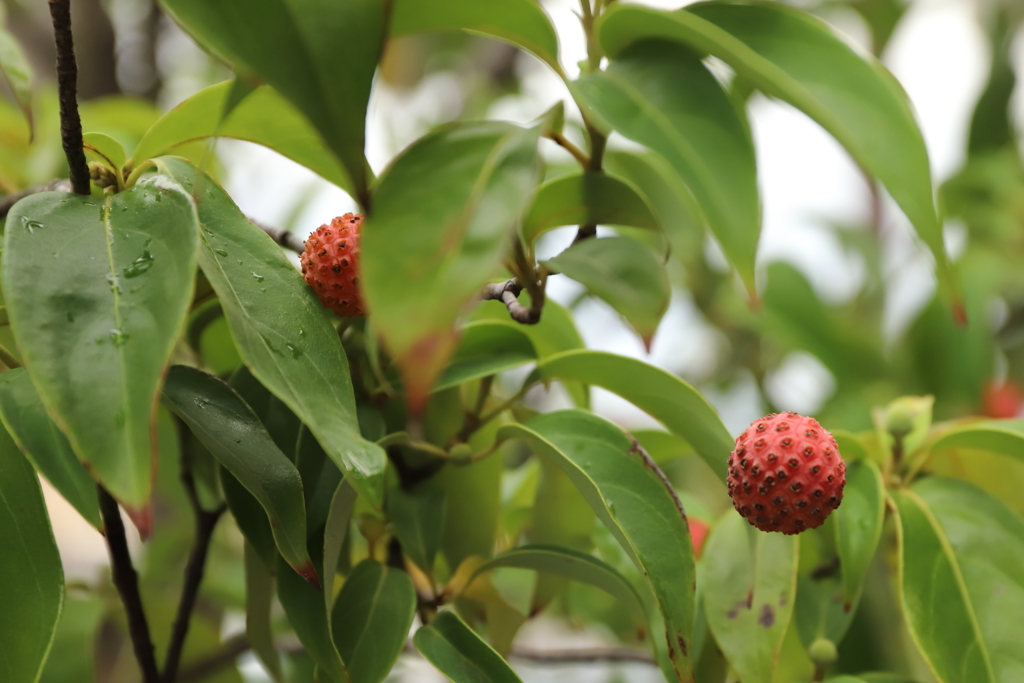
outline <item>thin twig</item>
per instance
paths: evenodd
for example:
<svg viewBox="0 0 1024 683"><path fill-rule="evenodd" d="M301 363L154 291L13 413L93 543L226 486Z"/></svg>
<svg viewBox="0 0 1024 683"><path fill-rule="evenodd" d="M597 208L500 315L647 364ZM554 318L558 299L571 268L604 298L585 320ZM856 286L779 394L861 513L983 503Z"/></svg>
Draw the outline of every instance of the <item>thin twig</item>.
<svg viewBox="0 0 1024 683"><path fill-rule="evenodd" d="M191 617L198 595L199 588L204 574L209 548L216 525L226 508L223 504L212 511L203 509L196 492L195 481L187 455L183 454L181 469L181 479L195 516L196 534L185 572L185 579L164 664L163 683L175 683L190 624Z"/></svg>
<svg viewBox="0 0 1024 683"><path fill-rule="evenodd" d="M656 475L667 490L672 498L678 511L684 522L688 521L684 508L680 499L673 486L663 471L635 438L631 437L632 443L630 453L639 455L643 461L644 466L650 470Z"/></svg>
<svg viewBox="0 0 1024 683"><path fill-rule="evenodd" d="M86 158L84 154L82 128L77 102L77 65L74 52L70 8L70 0L49 0L49 7L55 35L61 134L63 148L68 164L71 185L75 193L86 195L90 193L90 177Z"/></svg>
<svg viewBox="0 0 1024 683"><path fill-rule="evenodd" d="M70 181L65 179L56 179L43 185L38 185L31 187L19 192L6 195L0 198L0 219L5 218L11 209L17 202L26 197L40 192L51 191L72 192L72 187Z"/></svg>
<svg viewBox="0 0 1024 683"><path fill-rule="evenodd" d="M285 248L300 254L305 250L305 242L296 234L287 230L266 225L261 222L249 217L250 222L257 226L273 239L276 243Z"/></svg>
<svg viewBox="0 0 1024 683"><path fill-rule="evenodd" d="M110 558L113 582L125 607L128 623L129 634L131 638L135 655L142 673L144 683L160 683L160 679L149 629L138 588L138 579L129 552L123 524L117 502L104 487L98 486L100 509L105 528L105 538Z"/></svg>
<svg viewBox="0 0 1024 683"><path fill-rule="evenodd" d="M485 286L482 296L483 300L498 300L504 304L513 320L522 324L536 324L540 319L540 312L524 306L517 299L523 288L514 277L504 282L498 283L491 283Z"/></svg>
<svg viewBox="0 0 1024 683"><path fill-rule="evenodd" d="M590 166L591 160L589 156L570 141L559 133L550 132L547 137L566 150L574 157L584 170L588 170Z"/></svg>

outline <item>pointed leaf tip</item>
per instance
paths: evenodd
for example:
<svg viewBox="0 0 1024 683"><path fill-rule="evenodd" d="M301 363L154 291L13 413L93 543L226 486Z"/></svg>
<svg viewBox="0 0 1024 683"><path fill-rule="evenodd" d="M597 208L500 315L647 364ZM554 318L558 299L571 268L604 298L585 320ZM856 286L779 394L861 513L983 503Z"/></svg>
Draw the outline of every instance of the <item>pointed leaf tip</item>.
<svg viewBox="0 0 1024 683"><path fill-rule="evenodd" d="M319 577L313 564L311 562L295 567L295 572L317 590L321 590L322 586Z"/></svg>
<svg viewBox="0 0 1024 683"><path fill-rule="evenodd" d="M958 298L952 302L952 311L955 324L961 328L966 328L969 322L964 301Z"/></svg>
<svg viewBox="0 0 1024 683"><path fill-rule="evenodd" d="M139 533L141 539L144 543L149 540L152 534L153 524L153 510L152 499L142 508L137 508L126 505L122 502L122 506Z"/></svg>

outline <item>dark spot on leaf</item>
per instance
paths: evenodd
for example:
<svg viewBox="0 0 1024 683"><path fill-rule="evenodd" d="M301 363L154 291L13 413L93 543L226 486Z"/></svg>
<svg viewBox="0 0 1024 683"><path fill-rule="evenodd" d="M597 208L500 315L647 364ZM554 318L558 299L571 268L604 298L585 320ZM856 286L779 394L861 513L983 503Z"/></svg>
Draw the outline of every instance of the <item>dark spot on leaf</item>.
<svg viewBox="0 0 1024 683"><path fill-rule="evenodd" d="M774 624L775 618L774 610L772 608L769 604L765 603L763 606L761 613L758 619L758 623L765 628L769 628Z"/></svg>
<svg viewBox="0 0 1024 683"><path fill-rule="evenodd" d="M677 642L682 653L684 657L688 655L688 649L685 641L682 636L677 636Z"/></svg>

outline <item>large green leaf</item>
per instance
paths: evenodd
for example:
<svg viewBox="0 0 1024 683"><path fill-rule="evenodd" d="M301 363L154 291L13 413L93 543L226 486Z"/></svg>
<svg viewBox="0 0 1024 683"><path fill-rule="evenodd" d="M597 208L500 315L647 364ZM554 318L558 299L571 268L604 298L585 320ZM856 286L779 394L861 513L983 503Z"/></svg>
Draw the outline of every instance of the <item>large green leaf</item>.
<svg viewBox="0 0 1024 683"><path fill-rule="evenodd" d="M50 525L48 514L36 473L4 429L0 429L0 546L4 549L0 563L0 656L0 678L11 683L32 682L37 680L51 646L61 611L64 594L64 579L61 562Z"/></svg>
<svg viewBox="0 0 1024 683"><path fill-rule="evenodd" d="M422 409L429 391L457 345L453 325L465 305L480 293L483 284L499 270L517 222L529 202L539 176L537 153L538 129L527 130L507 123L484 122L449 125L419 140L402 153L383 176L375 194L376 210L365 226L361 246L362 284L376 330L381 334L402 371L408 402L414 410Z"/></svg>
<svg viewBox="0 0 1024 683"><path fill-rule="evenodd" d="M625 577L612 567L592 555L563 547L539 544L522 546L503 552L480 565L467 582L467 587L482 573L500 568L513 568L528 569L544 574L551 574L594 586L608 593L638 617L641 625L646 627L646 614L642 598Z"/></svg>
<svg viewBox="0 0 1024 683"><path fill-rule="evenodd" d="M593 224L633 227L655 230L660 229L660 224L643 196L630 183L603 173L580 173L557 177L539 187L530 209L523 220L522 234L526 243L531 244L544 233L557 227L570 225Z"/></svg>
<svg viewBox="0 0 1024 683"><path fill-rule="evenodd" d="M103 530L103 522L100 515L95 482L82 464L75 456L65 436L48 416L26 371L21 368L0 373L0 418L20 448L36 468L71 505L91 524L98 530Z"/></svg>
<svg viewBox="0 0 1024 683"><path fill-rule="evenodd" d="M501 320L483 320L471 322L461 328L461 338L459 346L441 377L434 386L434 391L440 391L469 381L515 368L536 360L537 353L527 332L529 328L512 321L507 316Z"/></svg>
<svg viewBox="0 0 1024 683"><path fill-rule="evenodd" d="M990 681L1004 683L1019 680L1024 671L1024 656L1016 623L1024 605L1024 519L972 484L952 479L930 478L918 482L911 491L897 497L902 525L902 580L904 603L914 638L941 681Z"/></svg>
<svg viewBox="0 0 1024 683"><path fill-rule="evenodd" d="M930 451L936 451L947 449L974 449L995 452L1024 462L1024 420L1012 419L1010 420L990 420L974 422L950 429L944 433L931 444Z"/></svg>
<svg viewBox="0 0 1024 683"><path fill-rule="evenodd" d="M522 683L520 679L500 656L478 636L453 612L442 612L430 625L420 628L414 636L413 643L418 652L448 679L454 683Z"/></svg>
<svg viewBox="0 0 1024 683"><path fill-rule="evenodd" d="M204 45L250 79L256 75L290 100L317 128L329 148L347 170L356 198L367 207L369 182L364 152L366 111L372 80L385 38L388 3L378 0L257 0L245 3L211 3L204 0L162 0L172 17ZM338 42L344 36L343 47Z"/></svg>
<svg viewBox="0 0 1024 683"><path fill-rule="evenodd" d="M652 589L664 620L670 659L679 681L689 681L692 668L691 651L695 604L695 574L693 550L685 514L673 490L649 469L640 455L636 454L630 438L616 426L590 413L572 410L539 415L522 425L507 425L498 432L501 438L522 438L541 455L555 462L570 478L598 516L643 573Z"/></svg>
<svg viewBox="0 0 1024 683"><path fill-rule="evenodd" d="M686 48L666 41L643 41L618 52L608 70L586 75L573 85L573 90L604 124L663 156L687 185L709 225L752 296L755 292L754 267L761 220L753 143L740 117L723 88L702 63L698 55Z"/></svg>
<svg viewBox="0 0 1024 683"><path fill-rule="evenodd" d="M197 222L193 203L187 193L169 178L155 177L105 199L54 192L38 193L19 202L8 216L2 260L3 287L13 333L34 384L50 415L66 434L77 456L100 482L129 510L144 536L149 532L148 508L156 456L155 430L156 396L171 350L182 332L192 292L196 263Z"/></svg>
<svg viewBox="0 0 1024 683"><path fill-rule="evenodd" d="M995 678L974 608L954 551L940 524L926 502L911 491L893 491L892 496L899 513L900 579L902 602L910 632L919 649L942 683L964 683L968 681L995 682Z"/></svg>
<svg viewBox="0 0 1024 683"><path fill-rule="evenodd" d="M306 549L306 519L301 478L294 465L275 444L254 412L230 386L209 374L193 368L175 365L168 374L163 394L167 406L183 420L212 454L259 502L266 512L278 548L285 560L306 580L319 585L318 577Z"/></svg>
<svg viewBox="0 0 1024 683"><path fill-rule="evenodd" d="M742 517L730 511L723 516L713 528L704 548L701 564L701 591L709 627L730 664L744 683L772 683L783 640L792 614L796 588L798 556L798 537L755 531Z"/></svg>
<svg viewBox="0 0 1024 683"><path fill-rule="evenodd" d="M332 617L333 638L347 668L352 683L380 683L389 673L403 648L416 611L417 597L410 577L404 570L385 566L368 558L356 566L346 580L337 599Z"/></svg>
<svg viewBox="0 0 1024 683"><path fill-rule="evenodd" d="M335 329L327 319L319 300L278 246L268 236L246 219L222 188L206 176L197 184L195 168L183 160L165 159L160 164L190 190L200 192L199 218L202 229L199 264L219 297L241 358L265 387L290 408L310 430L357 491L378 507L383 498L383 472L386 459L382 449L360 436L347 360Z"/></svg>
<svg viewBox="0 0 1024 683"><path fill-rule="evenodd" d="M671 295L671 283L662 262L652 250L636 240L625 236L585 240L572 246L554 258L544 262L548 267L581 283L593 294L606 302L628 321L641 338L648 349L662 317L668 308Z"/></svg>
<svg viewBox="0 0 1024 683"><path fill-rule="evenodd" d="M279 559L277 577L278 597L290 624L302 645L316 663L320 683L348 683L349 679L344 663L338 653L331 635L330 615L325 610L325 596L322 590L315 588L287 569L283 561ZM315 566L320 564L320 544L314 539L311 544L310 551ZM323 576L327 575L327 571L322 571Z"/></svg>
<svg viewBox="0 0 1024 683"><path fill-rule="evenodd" d="M879 178L909 218L936 258L940 282L949 295L958 287L943 244L941 224L936 215L927 151L905 92L877 60L857 53L825 24L807 12L778 3L754 0L697 3L672 13L629 5L616 5L604 14L597 30L601 44L613 61L629 53L631 44L656 38L675 41L725 61L738 75L758 89L797 107L829 131L866 170Z"/></svg>
<svg viewBox="0 0 1024 683"><path fill-rule="evenodd" d="M858 599L870 564L881 537L884 518L885 501L884 484L881 473L875 463L867 460L853 462L848 466L842 504L835 512L835 524L836 544L841 564L844 601L848 608Z"/></svg>
<svg viewBox="0 0 1024 683"><path fill-rule="evenodd" d="M541 6L536 0L490 0L486 3L466 2L462 0L395 0L391 18L391 36L399 36L423 31L462 30L502 40L531 52L560 73L557 34Z"/></svg>
<svg viewBox="0 0 1024 683"><path fill-rule="evenodd" d="M221 118L235 82L229 81L208 87L185 100L154 123L137 146L133 155L135 166L151 158L174 153L183 145L211 137L222 137L243 140L263 145L308 168L347 191L352 192L352 186L348 176L337 160L324 146L321 136L292 104L269 86L258 87Z"/></svg>
<svg viewBox="0 0 1024 683"><path fill-rule="evenodd" d="M658 419L671 431L686 440L708 464L720 478L725 479L728 456L734 445L733 440L719 418L717 412L695 388L674 375L638 360L609 353L581 350L556 354L539 362L533 378L546 379L575 380L599 386L621 396Z"/></svg>
<svg viewBox="0 0 1024 683"><path fill-rule="evenodd" d="M29 125L30 137L34 136L34 120L32 108L32 88L33 74L29 63L21 47L11 33L0 26L0 75L3 75L13 94L16 102L24 114Z"/></svg>

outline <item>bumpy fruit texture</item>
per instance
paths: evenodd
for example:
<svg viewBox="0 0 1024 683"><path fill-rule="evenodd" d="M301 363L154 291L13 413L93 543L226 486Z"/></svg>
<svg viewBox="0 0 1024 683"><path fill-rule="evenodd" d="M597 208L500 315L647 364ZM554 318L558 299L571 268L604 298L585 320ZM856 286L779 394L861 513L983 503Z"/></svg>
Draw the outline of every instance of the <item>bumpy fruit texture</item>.
<svg viewBox="0 0 1024 683"><path fill-rule="evenodd" d="M846 467L833 436L814 419L791 412L763 417L753 423L736 439L736 447L729 457L728 489L735 508L752 525L763 531L775 531L790 535L820 526L831 512L841 504L846 478Z"/></svg>
<svg viewBox="0 0 1024 683"><path fill-rule="evenodd" d="M323 304L338 315L348 317L365 315L365 309L359 286L359 245L363 215L347 213L317 228L305 242L305 248L301 256L302 273L306 281L315 291Z"/></svg>

